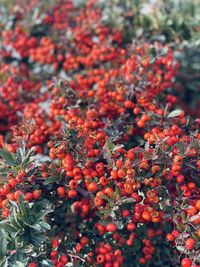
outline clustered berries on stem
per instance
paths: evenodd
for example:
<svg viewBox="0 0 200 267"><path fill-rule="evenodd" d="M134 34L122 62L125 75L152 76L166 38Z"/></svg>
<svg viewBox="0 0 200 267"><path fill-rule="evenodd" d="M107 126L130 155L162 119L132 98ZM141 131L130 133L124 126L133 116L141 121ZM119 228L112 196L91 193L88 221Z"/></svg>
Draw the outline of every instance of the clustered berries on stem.
<svg viewBox="0 0 200 267"><path fill-rule="evenodd" d="M16 22L12 28L2 32L0 54L2 59L1 68L0 94L1 124L0 154L1 158L0 199L2 249L0 256L1 262L13 266L20 261L27 267L48 266L62 267L67 266L103 266L107 267L136 266L169 266L196 267L200 265L200 136L200 118L192 118L182 110L177 108L177 98L173 94L173 81L177 74L179 63L174 59L173 52L168 46L159 43L134 45L125 42L122 31L102 23L102 9L92 1L87 1L85 8L75 7L71 1L61 1L51 7L50 11L43 14L41 23L46 29L35 33L32 25L24 31L23 24L27 14L16 13ZM48 205L52 208L47 211L43 208L41 217L37 205ZM34 212L34 223L26 216L29 212ZM66 79L60 79L64 72ZM12 237L18 241L14 245Z"/></svg>

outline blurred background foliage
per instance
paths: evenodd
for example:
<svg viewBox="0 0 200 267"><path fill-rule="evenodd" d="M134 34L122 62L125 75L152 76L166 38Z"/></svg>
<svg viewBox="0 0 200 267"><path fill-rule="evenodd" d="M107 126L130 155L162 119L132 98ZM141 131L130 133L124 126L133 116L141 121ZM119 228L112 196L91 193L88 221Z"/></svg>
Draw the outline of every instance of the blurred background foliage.
<svg viewBox="0 0 200 267"><path fill-rule="evenodd" d="M144 41L153 42L158 41L167 44L174 49L174 53L180 64L180 70L175 83L176 94L179 98L179 101L190 114L199 115L200 113L197 107L200 106L200 0L126 0L112 0L110 1L97 1L104 10L105 20L108 24L114 25L118 24L119 27L123 29L124 37L127 42L139 42Z"/></svg>
<svg viewBox="0 0 200 267"><path fill-rule="evenodd" d="M116 26L123 30L124 38L124 42L129 43L153 42L158 41L167 44L174 49L174 54L181 64L179 74L176 79L175 88L180 104L185 106L186 110L192 115L200 114L197 107L200 106L200 0L95 0L94 3L102 9L103 13L102 19L105 24ZM12 27L15 16L13 12L17 12L22 10L29 14L24 22L28 29L32 26L38 25L42 19L43 14L49 10L51 4L63 0L48 1L50 0L0 0L0 31L6 28ZM83 6L89 1L85 0L73 0L74 4L78 6Z"/></svg>

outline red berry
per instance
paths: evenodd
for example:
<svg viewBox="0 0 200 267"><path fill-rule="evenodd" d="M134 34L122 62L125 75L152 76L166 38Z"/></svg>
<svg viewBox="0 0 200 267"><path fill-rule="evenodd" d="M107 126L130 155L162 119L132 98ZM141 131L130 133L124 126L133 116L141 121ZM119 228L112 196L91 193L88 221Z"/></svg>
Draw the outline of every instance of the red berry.
<svg viewBox="0 0 200 267"><path fill-rule="evenodd" d="M64 197L66 193L65 188L63 187L58 187L56 191L57 191L57 192L60 197Z"/></svg>
<svg viewBox="0 0 200 267"><path fill-rule="evenodd" d="M193 249L195 244L195 240L192 238L190 238L186 240L185 243L185 247L190 250L192 250Z"/></svg>
<svg viewBox="0 0 200 267"><path fill-rule="evenodd" d="M110 223L106 225L106 231L109 232L115 232L117 229L116 225L114 223Z"/></svg>
<svg viewBox="0 0 200 267"><path fill-rule="evenodd" d="M184 267L191 267L192 265L192 261L188 258L184 258L181 262L181 266Z"/></svg>

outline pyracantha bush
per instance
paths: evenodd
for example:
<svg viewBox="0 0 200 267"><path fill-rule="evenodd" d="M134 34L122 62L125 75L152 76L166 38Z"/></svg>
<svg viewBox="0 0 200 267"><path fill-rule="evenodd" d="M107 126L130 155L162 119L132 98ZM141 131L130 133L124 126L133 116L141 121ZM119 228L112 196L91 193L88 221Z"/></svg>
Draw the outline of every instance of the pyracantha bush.
<svg viewBox="0 0 200 267"><path fill-rule="evenodd" d="M196 267L200 265L200 118L192 117L178 106L178 99L174 94L174 83L179 71L179 63L174 56L174 52L169 45L158 42L151 43L144 41L139 44L127 41L122 28L108 24L104 17L106 10L92 1L87 1L82 7L67 0L51 4L48 10L36 1L29 6L13 9L13 18L5 29L1 36L0 56L2 60L0 74L0 123L0 266L27 267L53 266L96 267L166 266ZM27 20L35 18L35 23Z"/></svg>

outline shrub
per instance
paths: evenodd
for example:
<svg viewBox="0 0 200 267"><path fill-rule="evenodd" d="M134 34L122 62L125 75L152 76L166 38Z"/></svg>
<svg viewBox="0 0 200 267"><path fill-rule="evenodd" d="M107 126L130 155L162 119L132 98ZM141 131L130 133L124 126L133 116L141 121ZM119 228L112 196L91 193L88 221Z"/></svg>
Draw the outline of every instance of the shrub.
<svg viewBox="0 0 200 267"><path fill-rule="evenodd" d="M120 13L123 22L120 27L111 23L111 18L105 16L109 10L108 3L98 3L94 1L78 4L68 1L60 1L46 6L36 1L30 5L18 6L2 9L2 23L4 30L1 37L1 73L0 96L1 119L0 158L0 226L0 266L26 266L30 267L43 266L102 266L109 267L132 266L175 266L190 267L199 266L200 210L199 180L200 168L200 135L199 131L200 119L187 113L180 104L179 97L174 88L184 65L177 60L174 46L158 41L150 42L148 33L144 39L139 39L141 44L131 42L133 38L139 37L126 32L125 26L131 17L127 15L128 0L114 5L115 10L125 10L125 14ZM12 16L9 26L3 19L7 12ZM138 18L136 13L134 21Z"/></svg>

